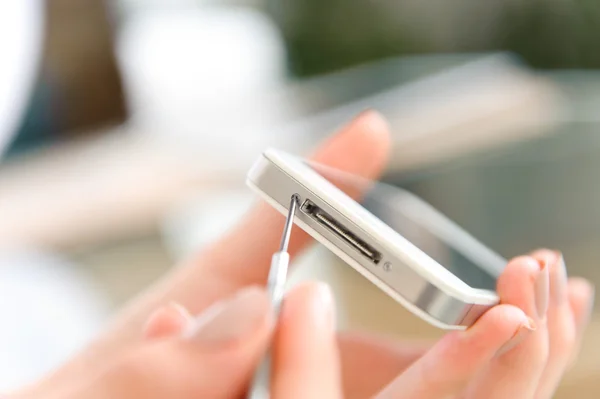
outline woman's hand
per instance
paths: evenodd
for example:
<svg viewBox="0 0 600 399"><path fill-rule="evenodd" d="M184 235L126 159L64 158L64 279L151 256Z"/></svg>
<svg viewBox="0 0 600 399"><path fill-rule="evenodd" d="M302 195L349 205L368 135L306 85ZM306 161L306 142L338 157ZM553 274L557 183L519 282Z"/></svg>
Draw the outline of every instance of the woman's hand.
<svg viewBox="0 0 600 399"><path fill-rule="evenodd" d="M358 351L343 351L344 375L347 397L356 398L369 397L387 383L379 397L384 398L487 398L548 399L552 397L566 370L578 354L583 332L588 322L593 302L593 288L588 281L577 278L567 279L563 258L558 252L543 250L511 260L499 279L497 288L502 304L490 309L467 331L449 333L431 347L413 356L414 362L402 363L403 355L387 356L388 363L380 368L373 363L366 367L360 364L368 354L363 354L363 359L348 360L345 356L357 356ZM386 358L385 353L374 354L372 360ZM356 386L365 390L356 393ZM384 376L378 378L378 372L384 372ZM391 350L389 345L383 350ZM399 374L395 379L393 373Z"/></svg>
<svg viewBox="0 0 600 399"><path fill-rule="evenodd" d="M380 391L383 396L424 398L463 395L475 398L513 395L519 398L549 398L568 364L577 352L581 336L591 308L593 290L589 283L580 279L567 280L558 257L552 251L538 251L531 257L518 258L510 262L497 287L503 303L488 312L468 331L450 333L431 347L416 347L410 344L400 344L368 335L340 335L337 340L341 361L343 395L352 398L370 397ZM125 362L123 355L131 361L139 351L142 360L145 347L166 348L169 342L184 353L192 342L164 338L152 343L142 339L140 331L152 312L173 301L180 303L193 314L201 314L212 305L247 287L265 284L271 256L276 251L284 218L265 204L260 204L227 235L135 300L117 319L111 328L86 350L44 381L21 393L23 397L47 397L46 392L67 392L75 381L91 381L109 370L120 369L115 365L139 364ZM369 178L376 178L385 164L389 141L388 129L381 117L372 112L365 112L322 145L312 158L320 163ZM292 254L298 253L310 241L306 234L298 230L293 233L291 249ZM285 312L293 312L295 301L287 299ZM257 338L255 349L258 354L265 342ZM278 333L275 343L279 349L284 336ZM281 324L281 332L296 318L287 316L290 322ZM197 350L198 358L184 358L191 362L202 359L201 352ZM267 339L270 329L266 328L262 339ZM308 356L311 352L303 349L300 354ZM336 370L337 365L333 364L326 370Z"/></svg>
<svg viewBox="0 0 600 399"><path fill-rule="evenodd" d="M294 288L286 297L278 329L274 331L274 319L270 301L264 289L256 287L245 288L233 296L211 306L196 317L192 317L187 310L177 304L161 308L150 317L143 334L145 339L125 352L103 370L78 381L73 381L58 391L48 392L42 397L46 399L127 399L134 398L157 399L188 399L198 398L231 399L243 397L255 369L275 333L272 384L273 396L279 398L342 398L332 296L327 286L319 283L310 283Z"/></svg>
<svg viewBox="0 0 600 399"><path fill-rule="evenodd" d="M467 331L450 333L431 346L423 347L360 336L336 338L333 300L328 287L317 282L297 286L286 296L277 328L273 338L274 319L266 293L260 288L246 288L232 298L215 304L194 319L182 306L172 305L161 308L152 315L145 327L145 341L109 369L64 397L69 399L110 397L115 399L136 397L153 398L236 398L243 397L254 370L272 338L274 356L271 392L274 399L335 398L412 398L419 399L474 398L506 398L547 399L551 398L565 371L577 353L583 328L587 322L592 298L592 287L582 279L567 280L561 255L544 249L529 256L514 259L500 278L498 288L503 303L489 310ZM338 351L340 347L344 350L341 359Z"/></svg>
<svg viewBox="0 0 600 399"><path fill-rule="evenodd" d="M180 303L194 314L199 314L214 302L227 298L242 288L253 285L265 286L272 255L277 251L284 220L283 216L262 201L253 209L230 232L168 275L133 301L115 320L111 327L79 355L45 380L24 391L27 395L52 389L104 368L123 352L140 342L140 331L149 315L158 308L171 302ZM320 146L310 158L314 161L337 169L368 178L376 178L386 164L390 139L387 123L380 115L371 110L363 113ZM293 229L289 251L292 257L297 254L311 242L310 237L299 229Z"/></svg>

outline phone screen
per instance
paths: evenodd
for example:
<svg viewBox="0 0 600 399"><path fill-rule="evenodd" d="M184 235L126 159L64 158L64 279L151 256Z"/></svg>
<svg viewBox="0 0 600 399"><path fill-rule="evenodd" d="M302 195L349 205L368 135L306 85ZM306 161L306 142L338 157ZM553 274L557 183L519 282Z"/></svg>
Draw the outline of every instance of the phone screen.
<svg viewBox="0 0 600 399"><path fill-rule="evenodd" d="M369 212L466 283L472 287L482 289L495 290L497 277L504 267L506 261L467 233L420 198L400 188L350 175L318 164L308 164L309 167L332 184L343 191L359 203Z"/></svg>

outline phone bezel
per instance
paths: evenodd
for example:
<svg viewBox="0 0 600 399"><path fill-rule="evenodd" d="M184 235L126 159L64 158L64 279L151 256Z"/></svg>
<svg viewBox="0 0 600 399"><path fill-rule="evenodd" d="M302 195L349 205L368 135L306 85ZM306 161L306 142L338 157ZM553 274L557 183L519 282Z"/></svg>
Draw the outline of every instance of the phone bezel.
<svg viewBox="0 0 600 399"><path fill-rule="evenodd" d="M383 254L383 262L378 265L370 264L318 226L308 215L298 211L295 221L301 228L332 251L374 284L419 317L440 328L449 329L463 329L468 327L488 308L498 303L496 292L471 287L365 209L359 204L299 159L282 151L271 149L264 152L255 163L248 173L247 184L280 212L286 214L291 194L298 194L303 200L308 198L347 225L363 239L378 248ZM384 262L390 262L392 266L387 272L383 267Z"/></svg>

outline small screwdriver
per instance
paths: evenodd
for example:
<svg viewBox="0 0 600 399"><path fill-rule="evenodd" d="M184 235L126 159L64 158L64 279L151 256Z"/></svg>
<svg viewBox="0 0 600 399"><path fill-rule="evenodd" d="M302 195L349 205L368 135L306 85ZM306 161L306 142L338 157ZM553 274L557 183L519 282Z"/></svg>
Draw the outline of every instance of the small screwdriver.
<svg viewBox="0 0 600 399"><path fill-rule="evenodd" d="M267 286L268 293L272 303L276 317L278 318L282 302L286 283L290 257L288 252L288 248L295 215L300 199L298 194L292 195L287 217L281 241L279 251L273 255L269 272ZM257 369L248 393L247 399L266 399L270 398L271 350L269 350Z"/></svg>

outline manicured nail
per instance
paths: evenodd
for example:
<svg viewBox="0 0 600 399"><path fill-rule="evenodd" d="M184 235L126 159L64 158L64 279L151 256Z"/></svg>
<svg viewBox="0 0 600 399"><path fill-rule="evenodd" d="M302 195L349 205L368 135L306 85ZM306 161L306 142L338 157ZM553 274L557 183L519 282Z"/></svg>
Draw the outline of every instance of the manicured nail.
<svg viewBox="0 0 600 399"><path fill-rule="evenodd" d="M231 299L216 304L210 307L192 322L189 328L184 331L183 338L209 345L219 345L237 341L253 333L271 316L271 306L266 293L263 289L255 287L245 289Z"/></svg>
<svg viewBox="0 0 600 399"><path fill-rule="evenodd" d="M358 114L350 123L349 126L353 126L356 124L368 123L371 126L380 125L384 125L387 127L388 123L385 117L379 112L373 109L366 109Z"/></svg>
<svg viewBox="0 0 600 399"><path fill-rule="evenodd" d="M537 327L533 319L529 318L526 323L521 325L515 332L511 338L498 350L496 356L501 356L515 348L523 342Z"/></svg>
<svg viewBox="0 0 600 399"><path fill-rule="evenodd" d="M142 329L145 334L150 328L150 326L153 326L156 322L158 320L170 317L179 319L182 318L189 322L192 318L188 311L181 305L175 302L170 302L169 304L162 307L154 311L148 318Z"/></svg>
<svg viewBox="0 0 600 399"><path fill-rule="evenodd" d="M190 320L192 319L192 316L186 308L177 302L171 301L167 306L168 310L178 314L185 318L185 319Z"/></svg>
<svg viewBox="0 0 600 399"><path fill-rule="evenodd" d="M315 300L314 304L315 308L315 313L317 313L319 319L315 322L320 323L326 328L331 330L335 330L335 308L333 296L330 286L325 283L317 283L316 286L317 295L315 295Z"/></svg>
<svg viewBox="0 0 600 399"><path fill-rule="evenodd" d="M595 300L595 288L593 284L586 280L586 282L588 285L589 293L590 291L589 298L588 307L586 310L585 316L583 318L581 322L583 324L579 327L581 328L585 328L591 319L594 308Z"/></svg>
<svg viewBox="0 0 600 399"><path fill-rule="evenodd" d="M537 276L534 284L535 298L535 303L537 314L539 320L545 320L545 319L549 304L549 291L550 287L549 280L549 268L546 260L539 262L540 266L540 271Z"/></svg>
<svg viewBox="0 0 600 399"><path fill-rule="evenodd" d="M565 303L567 299L567 274L566 267L562 253L557 251L555 253L556 257L553 262L555 262L552 277L551 285L551 289L550 289L553 302L559 305Z"/></svg>
<svg viewBox="0 0 600 399"><path fill-rule="evenodd" d="M142 331L145 337L147 337L152 334L151 333L151 329L152 327L156 322L159 317L162 317L162 312L165 310L162 308L157 310L150 314L150 315L147 319L142 328Z"/></svg>
<svg viewBox="0 0 600 399"><path fill-rule="evenodd" d="M357 121L373 113L374 114L379 114L374 109L370 108L367 108L357 114L354 118L352 122Z"/></svg>

